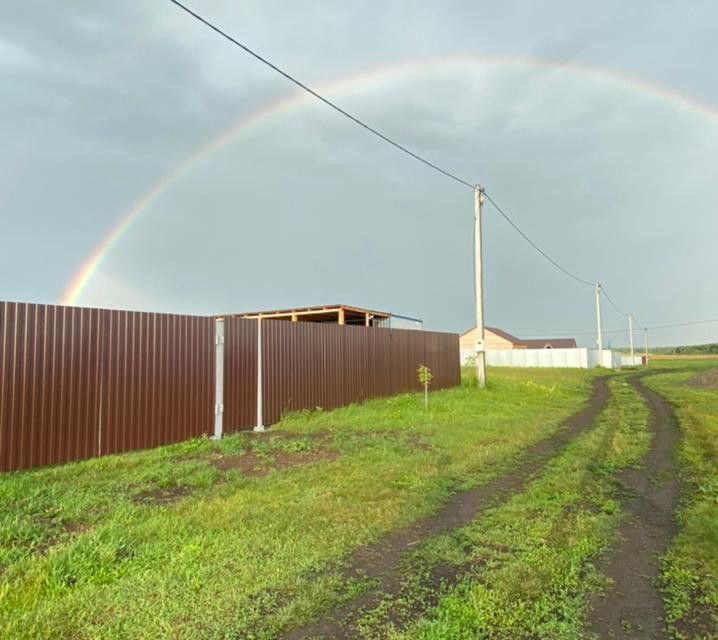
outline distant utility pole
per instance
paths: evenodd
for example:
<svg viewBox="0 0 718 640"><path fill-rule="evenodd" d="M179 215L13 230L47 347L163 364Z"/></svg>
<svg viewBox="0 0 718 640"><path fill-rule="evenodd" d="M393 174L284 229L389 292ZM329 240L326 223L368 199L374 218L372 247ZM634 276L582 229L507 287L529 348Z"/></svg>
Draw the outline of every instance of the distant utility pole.
<svg viewBox="0 0 718 640"><path fill-rule="evenodd" d="M481 228L482 214L482 205L484 201L484 188L477 184L474 189L475 221L474 253L475 263L475 287L476 309L476 339L475 343L476 355L476 364L478 385L482 390L486 385L486 366L483 297L483 274L482 251L482 232Z"/></svg>
<svg viewBox="0 0 718 640"><path fill-rule="evenodd" d="M646 363L647 365L648 361L648 331L647 327L645 328L644 329L644 352Z"/></svg>
<svg viewBox="0 0 718 640"><path fill-rule="evenodd" d="M633 325L632 314L629 314L628 318L629 320L629 332L630 346L631 366L633 365L634 349Z"/></svg>
<svg viewBox="0 0 718 640"><path fill-rule="evenodd" d="M596 287L595 291L596 299L597 327L597 346L599 353L599 363L603 364L602 363L602 352L603 346L602 331L601 308L600 293L601 295L601 284L596 282Z"/></svg>

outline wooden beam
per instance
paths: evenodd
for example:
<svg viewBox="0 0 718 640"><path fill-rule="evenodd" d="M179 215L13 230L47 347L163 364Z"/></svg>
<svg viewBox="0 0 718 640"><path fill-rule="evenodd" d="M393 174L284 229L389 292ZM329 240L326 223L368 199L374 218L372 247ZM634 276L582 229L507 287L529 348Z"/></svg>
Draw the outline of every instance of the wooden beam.
<svg viewBox="0 0 718 640"><path fill-rule="evenodd" d="M291 317L291 321L293 322L297 322L298 320L298 316L296 312L292 312Z"/></svg>
<svg viewBox="0 0 718 640"><path fill-rule="evenodd" d="M274 318L290 318L295 315L298 317L301 316L317 316L333 314L337 312L338 308L333 308L333 309L305 311L295 311L262 313L261 316L263 319ZM257 314L242 314L236 317L247 319L255 319L260 316Z"/></svg>
<svg viewBox="0 0 718 640"><path fill-rule="evenodd" d="M370 315L369 313L365 313L365 326L368 327L370 326Z"/></svg>
<svg viewBox="0 0 718 640"><path fill-rule="evenodd" d="M345 315L344 308L339 308L338 313L338 324L341 325L345 325Z"/></svg>

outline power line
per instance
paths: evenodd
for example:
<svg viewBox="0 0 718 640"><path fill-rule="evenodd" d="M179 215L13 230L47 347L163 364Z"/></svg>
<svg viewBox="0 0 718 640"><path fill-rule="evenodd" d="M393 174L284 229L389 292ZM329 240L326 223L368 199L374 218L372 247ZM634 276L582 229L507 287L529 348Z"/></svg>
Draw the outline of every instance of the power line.
<svg viewBox="0 0 718 640"><path fill-rule="evenodd" d="M714 323L718 323L718 318L704 320L692 321L660 325L651 325L640 328L648 331L649 330L663 329ZM594 331L567 332L546 334L534 336L530 336L525 339L551 337L580 336L595 335L597 331L593 330ZM606 330L602 332L605 334L612 334L625 333L627 329L615 329L613 330Z"/></svg>
<svg viewBox="0 0 718 640"><path fill-rule="evenodd" d="M512 219L496 202L489 194L485 192L485 195L488 200L500 214L526 241L538 252L558 269L562 272L578 282L589 286L594 287L595 283L590 282L576 275L569 271L552 258L544 251L529 237L524 233Z"/></svg>
<svg viewBox="0 0 718 640"><path fill-rule="evenodd" d="M523 339L531 339L552 338L580 336L596 336L596 329L589 331L573 332L553 333L528 336ZM625 333L626 329L615 329L613 330L605 330L601 332L604 334L610 334Z"/></svg>
<svg viewBox="0 0 718 640"><path fill-rule="evenodd" d="M331 108L389 144L418 161L462 185L474 189L475 185L461 178L409 149L345 110L313 89L233 37L177 0L169 0L175 5L220 35L281 75Z"/></svg>
<svg viewBox="0 0 718 640"><path fill-rule="evenodd" d="M686 326L714 323L718 322L718 317L713 319L686 322L662 325L647 326L646 329L659 329Z"/></svg>
<svg viewBox="0 0 718 640"><path fill-rule="evenodd" d="M238 47L326 105L390 145L419 162L461 185L474 190L476 185L445 169L403 145L344 109L289 73L267 59L188 7L178 0L170 0L173 4L228 41ZM563 273L579 283L592 287L596 284L586 280L573 273L561 265L536 244L514 221L498 204L488 193L484 192L485 196L499 213L524 240L555 267ZM618 310L615 304L606 296L610 303Z"/></svg>
<svg viewBox="0 0 718 640"><path fill-rule="evenodd" d="M611 305L619 314L624 316L628 318L629 314L625 312L617 306L608 294L605 289L602 285L601 289L603 294L606 299Z"/></svg>

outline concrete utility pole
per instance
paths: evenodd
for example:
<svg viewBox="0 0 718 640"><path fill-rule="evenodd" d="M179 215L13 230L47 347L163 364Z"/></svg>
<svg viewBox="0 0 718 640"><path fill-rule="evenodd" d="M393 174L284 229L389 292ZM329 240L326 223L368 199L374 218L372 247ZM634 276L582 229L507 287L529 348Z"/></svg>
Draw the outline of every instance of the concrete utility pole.
<svg viewBox="0 0 718 640"><path fill-rule="evenodd" d="M644 352L646 363L647 365L648 363L648 329L644 327Z"/></svg>
<svg viewBox="0 0 718 640"><path fill-rule="evenodd" d="M630 346L631 366L633 366L634 348L633 325L632 313L628 315L629 322L629 332Z"/></svg>
<svg viewBox="0 0 718 640"><path fill-rule="evenodd" d="M257 318L257 422L253 430L256 432L262 432L266 430L263 424L263 415L262 398L263 394L262 381L263 374L262 359L262 319L260 314Z"/></svg>
<svg viewBox="0 0 718 640"><path fill-rule="evenodd" d="M477 378L479 388L483 389L486 385L485 333L484 328L483 291L482 232L481 228L482 218L482 205L484 201L484 188L477 184L474 189L475 219L474 256L475 260L475 287L476 309L476 333L477 337L475 342Z"/></svg>
<svg viewBox="0 0 718 640"><path fill-rule="evenodd" d="M602 365L602 354L603 346L602 331L601 308L600 293L601 295L601 284L596 282L596 287L595 291L596 299L597 327L597 343L599 363Z"/></svg>

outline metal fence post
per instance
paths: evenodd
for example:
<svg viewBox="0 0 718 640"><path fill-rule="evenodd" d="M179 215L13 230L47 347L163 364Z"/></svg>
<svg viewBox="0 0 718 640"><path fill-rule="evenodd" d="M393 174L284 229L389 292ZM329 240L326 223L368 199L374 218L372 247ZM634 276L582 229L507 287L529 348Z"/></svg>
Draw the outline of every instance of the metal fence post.
<svg viewBox="0 0 718 640"><path fill-rule="evenodd" d="M224 373L224 320L218 317L215 324L215 413L214 432L211 439L218 440L222 438L223 432L223 416L224 412L223 397L223 390L224 385L223 381Z"/></svg>
<svg viewBox="0 0 718 640"><path fill-rule="evenodd" d="M252 429L256 432L262 432L266 430L263 424L263 411L262 402L263 390L262 379L263 375L262 350L262 319L260 314L257 318L257 421L255 427Z"/></svg>

